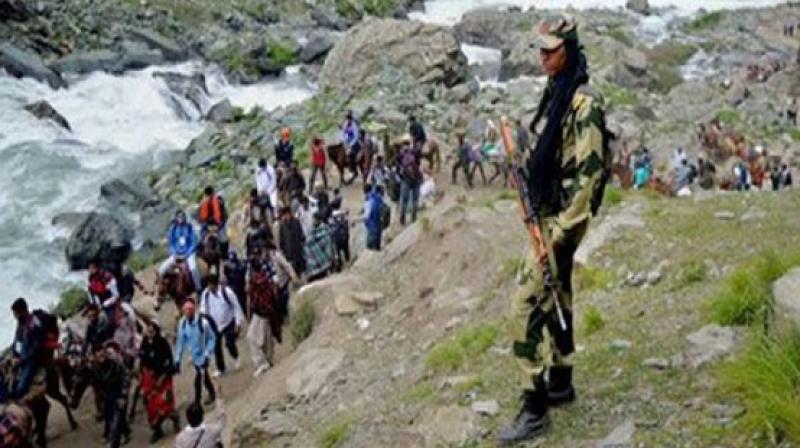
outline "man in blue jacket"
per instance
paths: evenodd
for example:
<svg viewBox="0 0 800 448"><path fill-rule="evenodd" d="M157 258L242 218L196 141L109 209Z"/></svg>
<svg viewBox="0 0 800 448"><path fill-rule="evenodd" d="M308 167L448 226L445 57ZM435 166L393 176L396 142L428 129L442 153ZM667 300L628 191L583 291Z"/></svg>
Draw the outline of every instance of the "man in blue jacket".
<svg viewBox="0 0 800 448"><path fill-rule="evenodd" d="M167 238L169 258L163 262L159 269L159 276L163 276L173 268L178 260L184 260L188 265L195 288L198 292L202 290L199 272L197 268L195 254L198 241L195 231L191 224L187 221L185 213L179 209L176 213L167 233Z"/></svg>
<svg viewBox="0 0 800 448"><path fill-rule="evenodd" d="M179 373L184 350L188 348L195 371L194 387L196 403L200 403L202 386L204 384L209 396L205 403L213 403L216 398L216 393L208 372L209 360L215 353L216 335L216 330L210 318L204 314L196 313L194 301L190 299L185 301L182 307L183 316L179 322L175 353L175 368Z"/></svg>
<svg viewBox="0 0 800 448"><path fill-rule="evenodd" d="M28 393L37 370L41 366L37 365L36 358L43 336L41 325L30 311L25 299L19 298L12 305L11 309L17 321L17 327L11 352L12 353L11 362L17 374L17 380L10 392L10 398L16 400L22 399Z"/></svg>
<svg viewBox="0 0 800 448"><path fill-rule="evenodd" d="M365 197L365 201L363 218L367 234L366 248L371 250L380 251L381 247L382 225L381 219L383 206L382 189L379 185L373 188L368 184L364 186Z"/></svg>

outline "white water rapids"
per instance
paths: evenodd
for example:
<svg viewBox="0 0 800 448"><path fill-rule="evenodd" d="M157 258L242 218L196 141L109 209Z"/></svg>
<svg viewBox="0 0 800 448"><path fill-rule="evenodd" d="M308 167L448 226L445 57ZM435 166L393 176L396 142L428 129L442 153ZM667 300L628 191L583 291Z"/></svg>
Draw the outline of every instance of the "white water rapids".
<svg viewBox="0 0 800 448"><path fill-rule="evenodd" d="M70 88L56 91L31 79L16 79L0 74L0 173L0 251L0 282L3 286L0 314L0 343L10 342L14 327L8 307L16 297L26 297L34 307L45 307L54 302L66 281L83 281L83 274L69 274L59 239L68 236L51 224L52 218L62 212L89 211L99 202L99 185L116 177L141 175L157 163L159 153L168 150L181 150L205 128L205 122L180 120L170 100L170 93L163 79L151 76L154 72L205 73L212 104L227 97L233 104L247 108L257 104L268 110L304 100L314 92L293 69L279 79L249 86L230 86L218 70L192 63L177 66L155 67L118 76L98 72L78 79L70 79ZM23 109L24 105L45 99L69 121L73 131L64 130L49 121L39 120Z"/></svg>

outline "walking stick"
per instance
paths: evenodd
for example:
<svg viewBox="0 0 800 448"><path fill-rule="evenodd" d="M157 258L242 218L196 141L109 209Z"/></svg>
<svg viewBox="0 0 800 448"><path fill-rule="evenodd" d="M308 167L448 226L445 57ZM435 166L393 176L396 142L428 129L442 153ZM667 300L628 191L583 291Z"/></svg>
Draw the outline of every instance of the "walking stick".
<svg viewBox="0 0 800 448"><path fill-rule="evenodd" d="M543 255L547 260L547 265L541 266L542 270L545 291L552 295L554 306L561 329L567 332L567 325L557 292L557 267L548 229L542 225L538 210L534 209L530 202L528 189L519 160L523 154L517 152L515 143L511 133L511 129L507 117L503 116L500 120L500 130L506 155L511 162L510 180L518 193L518 201L520 213L529 235L531 243L538 260L542 260Z"/></svg>

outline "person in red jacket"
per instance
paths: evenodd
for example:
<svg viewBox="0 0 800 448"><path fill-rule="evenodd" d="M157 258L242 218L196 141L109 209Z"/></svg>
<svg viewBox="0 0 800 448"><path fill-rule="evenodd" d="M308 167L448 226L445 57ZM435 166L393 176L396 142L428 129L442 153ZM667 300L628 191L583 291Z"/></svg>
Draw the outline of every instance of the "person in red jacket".
<svg viewBox="0 0 800 448"><path fill-rule="evenodd" d="M325 145L324 140L317 136L312 139L311 148L311 154L310 154L312 170L310 177L309 186L310 193L313 192L313 188L315 184L317 173L320 172L323 180L324 187L327 191L328 187L326 169L326 163L327 159L325 151Z"/></svg>

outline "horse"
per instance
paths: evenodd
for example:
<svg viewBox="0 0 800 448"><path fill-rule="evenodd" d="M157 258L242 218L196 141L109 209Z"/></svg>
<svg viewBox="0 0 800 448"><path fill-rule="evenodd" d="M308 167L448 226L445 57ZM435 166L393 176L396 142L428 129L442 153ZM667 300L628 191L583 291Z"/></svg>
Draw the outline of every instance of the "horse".
<svg viewBox="0 0 800 448"><path fill-rule="evenodd" d="M197 292L188 267L184 261L177 264L157 280L156 289L156 300L155 311L160 310L161 304L170 298L179 310L185 300Z"/></svg>
<svg viewBox="0 0 800 448"><path fill-rule="evenodd" d="M440 146L438 142L435 138L431 137L425 144L421 153L421 158L427 161L430 169L432 172L439 173L442 165L441 152Z"/></svg>
<svg viewBox="0 0 800 448"><path fill-rule="evenodd" d="M227 258L227 249L224 243L220 240L216 226L211 225L208 230L197 253L197 266L204 285L209 275L213 273L219 276L221 272L221 264L223 259Z"/></svg>
<svg viewBox="0 0 800 448"><path fill-rule="evenodd" d="M336 167L339 173L340 182L340 186L351 185L360 173L362 177L362 181L365 182L370 171L373 159L373 151L363 146L356 157L355 165L351 164L347 149L342 142L328 145L326 149L329 158ZM352 175L349 180L346 177L346 169L351 169Z"/></svg>

